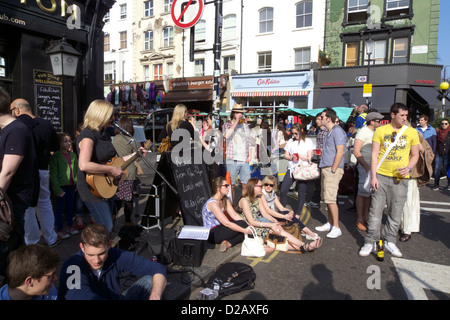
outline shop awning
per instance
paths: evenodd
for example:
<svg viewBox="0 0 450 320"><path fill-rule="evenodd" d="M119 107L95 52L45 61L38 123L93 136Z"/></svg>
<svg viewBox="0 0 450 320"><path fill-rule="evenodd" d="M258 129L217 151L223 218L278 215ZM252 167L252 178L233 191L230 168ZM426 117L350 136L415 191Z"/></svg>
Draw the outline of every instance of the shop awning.
<svg viewBox="0 0 450 320"><path fill-rule="evenodd" d="M282 108L284 109L279 109L279 111L292 112L302 115L315 117L316 115L324 110L324 108L312 109L307 109L287 108ZM351 114L353 110L353 108L341 107L333 107L335 108L331 108L336 112L336 114L341 121L346 122Z"/></svg>
<svg viewBox="0 0 450 320"><path fill-rule="evenodd" d="M208 101L212 101L212 94L213 92L211 88L207 90L189 90L171 91L167 92L165 96L161 99L163 103L168 102L176 102L174 103L181 102L179 103L185 102Z"/></svg>
<svg viewBox="0 0 450 320"><path fill-rule="evenodd" d="M411 86L411 88L425 100L430 106L434 108L436 107L440 107L441 102L440 101L437 97L439 94L437 90L433 87L417 86Z"/></svg>
<svg viewBox="0 0 450 320"><path fill-rule="evenodd" d="M321 89L317 103L314 105L320 108L326 107L343 106L350 107L354 104L359 105L366 103L366 98L363 97L363 88L362 87L340 88L325 88ZM370 98L371 106L381 112L389 112L391 106L395 101L395 86L375 86L372 91L372 97Z"/></svg>
<svg viewBox="0 0 450 320"><path fill-rule="evenodd" d="M303 91L305 90L297 91L299 90L295 90L293 91L262 91L240 92L231 92L231 96L234 97L263 97L282 96L308 96L309 92L310 91Z"/></svg>

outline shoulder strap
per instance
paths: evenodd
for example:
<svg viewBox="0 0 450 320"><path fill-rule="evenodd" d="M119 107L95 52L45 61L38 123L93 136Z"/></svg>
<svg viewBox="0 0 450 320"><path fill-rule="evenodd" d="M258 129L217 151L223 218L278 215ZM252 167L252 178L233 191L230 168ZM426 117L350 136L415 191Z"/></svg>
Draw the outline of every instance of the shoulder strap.
<svg viewBox="0 0 450 320"><path fill-rule="evenodd" d="M400 137L404 132L407 128L408 127L404 125L398 133L394 142L390 144L388 148L384 154L382 158L378 164L377 167L377 172L380 167L382 163L385 159L387 155L390 151L397 143Z"/></svg>

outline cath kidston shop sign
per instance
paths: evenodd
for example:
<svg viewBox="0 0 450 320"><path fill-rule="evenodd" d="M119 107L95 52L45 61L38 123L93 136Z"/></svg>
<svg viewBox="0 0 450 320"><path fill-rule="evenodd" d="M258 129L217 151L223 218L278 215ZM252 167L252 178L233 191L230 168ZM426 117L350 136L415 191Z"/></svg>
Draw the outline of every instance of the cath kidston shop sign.
<svg viewBox="0 0 450 320"><path fill-rule="evenodd" d="M195 25L200 19L202 15L204 6L203 0L174 0L171 9L171 15L174 22L178 27L186 29L191 27Z"/></svg>

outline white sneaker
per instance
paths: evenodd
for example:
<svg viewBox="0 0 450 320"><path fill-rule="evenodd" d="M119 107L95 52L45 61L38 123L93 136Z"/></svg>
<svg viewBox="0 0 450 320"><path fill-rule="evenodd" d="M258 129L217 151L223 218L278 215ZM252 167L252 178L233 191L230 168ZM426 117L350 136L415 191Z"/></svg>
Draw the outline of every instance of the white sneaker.
<svg viewBox="0 0 450 320"><path fill-rule="evenodd" d="M326 236L329 238L336 238L342 235L341 229L333 226L331 230Z"/></svg>
<svg viewBox="0 0 450 320"><path fill-rule="evenodd" d="M319 237L317 233L314 233L314 236L311 236L307 234L303 233L301 234L304 238L305 236L307 240L311 240L313 241L318 239Z"/></svg>
<svg viewBox="0 0 450 320"><path fill-rule="evenodd" d="M315 230L323 232L324 231L331 231L332 227L328 222L327 223L321 226L315 227Z"/></svg>
<svg viewBox="0 0 450 320"><path fill-rule="evenodd" d="M392 254L393 256L401 258L402 256L402 254L398 248L395 244L396 243L393 243L385 241L384 248L385 246L386 251Z"/></svg>
<svg viewBox="0 0 450 320"><path fill-rule="evenodd" d="M371 243L367 243L360 249L359 254L360 256L364 257L368 256L371 252L375 252L376 250L376 245L375 243L369 244Z"/></svg>

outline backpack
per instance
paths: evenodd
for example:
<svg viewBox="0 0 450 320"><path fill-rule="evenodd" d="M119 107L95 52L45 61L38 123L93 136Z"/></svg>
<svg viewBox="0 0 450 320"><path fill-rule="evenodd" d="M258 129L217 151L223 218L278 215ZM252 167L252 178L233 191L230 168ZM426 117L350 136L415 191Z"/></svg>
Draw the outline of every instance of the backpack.
<svg viewBox="0 0 450 320"><path fill-rule="evenodd" d="M247 290L253 289L255 284L256 275L252 267L246 264L237 262L228 262L220 265L217 271L211 276L206 284L206 288L217 291L217 296L214 300L218 300L228 295Z"/></svg>
<svg viewBox="0 0 450 320"><path fill-rule="evenodd" d="M169 123L167 123L166 127L166 131L167 135L162 141L157 150L160 153L162 153L171 149L172 147L170 137L168 134L168 127Z"/></svg>

